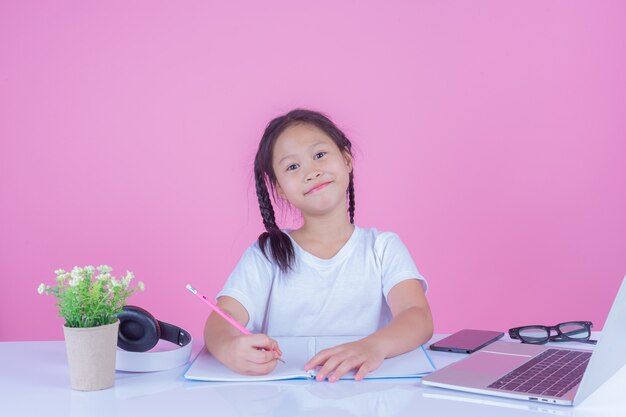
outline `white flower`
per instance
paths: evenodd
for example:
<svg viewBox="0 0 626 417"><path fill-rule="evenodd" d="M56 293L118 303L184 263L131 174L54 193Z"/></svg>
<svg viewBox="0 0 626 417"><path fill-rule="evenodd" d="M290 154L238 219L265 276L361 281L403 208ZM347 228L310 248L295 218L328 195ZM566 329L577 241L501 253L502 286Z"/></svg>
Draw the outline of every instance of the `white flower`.
<svg viewBox="0 0 626 417"><path fill-rule="evenodd" d="M101 274L107 274L111 272L112 270L112 268L110 266L106 265L101 265L96 268Z"/></svg>
<svg viewBox="0 0 626 417"><path fill-rule="evenodd" d="M79 285L79 283L85 279L84 269L76 266L72 270L70 274L69 286L72 287Z"/></svg>
<svg viewBox="0 0 626 417"><path fill-rule="evenodd" d="M110 282L111 287L113 288L118 287L124 285L114 277L111 277Z"/></svg>
<svg viewBox="0 0 626 417"><path fill-rule="evenodd" d="M37 290L40 295L44 293L46 290L46 285L43 283L41 283L38 287L38 289Z"/></svg>
<svg viewBox="0 0 626 417"><path fill-rule="evenodd" d="M90 265L84 268L85 271L91 275L95 272L95 267Z"/></svg>
<svg viewBox="0 0 626 417"><path fill-rule="evenodd" d="M138 285L138 288L142 291L144 291L145 287L144 283L141 281L139 281L137 287Z"/></svg>
<svg viewBox="0 0 626 417"><path fill-rule="evenodd" d="M128 287L131 281L134 277L134 275L132 272L128 271L127 272L126 276L122 278L122 280L124 287Z"/></svg>
<svg viewBox="0 0 626 417"><path fill-rule="evenodd" d="M58 269L54 271L56 275L60 275L65 274L65 270L61 269Z"/></svg>
<svg viewBox="0 0 626 417"><path fill-rule="evenodd" d="M75 266L72 270L70 274L71 278L77 283L81 281L82 280L84 276L83 273L83 269L77 266Z"/></svg>
<svg viewBox="0 0 626 417"><path fill-rule="evenodd" d="M98 275L98 279L102 281L107 281L111 279L111 275L108 273L100 273L102 274Z"/></svg>

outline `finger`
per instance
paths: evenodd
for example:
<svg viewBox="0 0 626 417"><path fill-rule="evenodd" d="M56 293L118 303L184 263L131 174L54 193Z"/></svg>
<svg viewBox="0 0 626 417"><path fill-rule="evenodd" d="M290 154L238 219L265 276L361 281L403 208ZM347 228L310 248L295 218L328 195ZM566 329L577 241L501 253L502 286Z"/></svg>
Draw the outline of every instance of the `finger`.
<svg viewBox="0 0 626 417"><path fill-rule="evenodd" d="M274 350L278 351L280 349L279 346L278 342L274 339L271 339L270 337L271 345L272 350Z"/></svg>
<svg viewBox="0 0 626 417"><path fill-rule="evenodd" d="M275 360L275 353L269 350L260 349L252 348L246 356L246 360L253 363L260 364L264 364Z"/></svg>
<svg viewBox="0 0 626 417"><path fill-rule="evenodd" d="M381 364L382 364L382 360L379 361L370 359L364 362L356 373L354 379L359 381L363 379L370 373L378 369Z"/></svg>
<svg viewBox="0 0 626 417"><path fill-rule="evenodd" d="M317 373L317 377L315 378L319 381L322 381L334 371L345 358L345 355L334 355L327 359L320 370Z"/></svg>
<svg viewBox="0 0 626 417"><path fill-rule="evenodd" d="M278 342L276 340L272 339L272 345L271 350L277 354L277 357L281 357L283 353L279 346Z"/></svg>
<svg viewBox="0 0 626 417"><path fill-rule="evenodd" d="M362 361L357 358L348 358L339 364L332 374L328 378L329 382L336 382L342 377L353 369L358 368L362 365Z"/></svg>
<svg viewBox="0 0 626 417"><path fill-rule="evenodd" d="M260 351L266 351L270 353L272 359L277 359L282 356L282 352L279 353L278 342L266 335L262 334L256 334L248 336L250 342L254 348ZM263 357L256 356L255 362L265 362L267 356L264 355Z"/></svg>
<svg viewBox="0 0 626 417"><path fill-rule="evenodd" d="M365 378L365 377L372 369L371 370L370 365L367 361L361 365L356 373L354 378L356 381L360 381Z"/></svg>
<svg viewBox="0 0 626 417"><path fill-rule="evenodd" d="M319 352L310 359L304 366L304 370L307 371L316 367L324 364L334 353L334 349L326 349Z"/></svg>
<svg viewBox="0 0 626 417"><path fill-rule="evenodd" d="M258 349L262 349L271 350L273 346L273 344L277 342L268 336L264 334L256 334L248 336L252 346Z"/></svg>

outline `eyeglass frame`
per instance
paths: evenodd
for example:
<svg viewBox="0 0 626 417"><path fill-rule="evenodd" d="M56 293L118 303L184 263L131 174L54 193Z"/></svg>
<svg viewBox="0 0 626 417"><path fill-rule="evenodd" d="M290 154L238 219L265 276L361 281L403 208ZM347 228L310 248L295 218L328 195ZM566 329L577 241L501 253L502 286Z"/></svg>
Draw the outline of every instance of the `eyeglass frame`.
<svg viewBox="0 0 626 417"><path fill-rule="evenodd" d="M594 324L590 321L571 321L569 322L564 322L553 326L537 325L523 326L509 329L508 333L510 338L513 339L519 340L523 343L541 345L550 342L563 342L570 341L593 344L597 344L597 340L591 340L591 329ZM568 336L560 330L560 326L564 326L566 325L580 325L587 331L588 335L586 338L573 338ZM529 341L519 334L520 332L526 329L542 329L546 331L547 336L545 339L537 341ZM553 330L557 332L556 336L551 334Z"/></svg>

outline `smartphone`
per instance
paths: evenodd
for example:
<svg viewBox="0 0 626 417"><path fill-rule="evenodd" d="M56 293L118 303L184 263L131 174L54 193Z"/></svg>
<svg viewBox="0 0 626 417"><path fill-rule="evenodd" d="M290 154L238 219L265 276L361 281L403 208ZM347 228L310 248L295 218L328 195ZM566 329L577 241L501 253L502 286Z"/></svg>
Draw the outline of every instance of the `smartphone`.
<svg viewBox="0 0 626 417"><path fill-rule="evenodd" d="M465 329L457 332L439 341L434 343L429 346L430 350L461 353L472 353L503 337L504 333L502 332L483 330Z"/></svg>

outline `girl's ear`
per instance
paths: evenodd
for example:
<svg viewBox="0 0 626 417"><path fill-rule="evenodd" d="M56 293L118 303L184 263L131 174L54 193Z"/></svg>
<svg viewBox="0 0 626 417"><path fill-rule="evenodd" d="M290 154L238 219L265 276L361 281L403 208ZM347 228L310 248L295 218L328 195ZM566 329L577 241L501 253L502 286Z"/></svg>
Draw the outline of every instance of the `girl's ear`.
<svg viewBox="0 0 626 417"><path fill-rule="evenodd" d="M352 172L353 168L352 163L352 157L349 153L344 151L343 154L344 160L348 168L349 172Z"/></svg>
<svg viewBox="0 0 626 417"><path fill-rule="evenodd" d="M277 181L276 184L274 186L275 189L278 194L281 198L286 200L284 192L281 187L278 183Z"/></svg>

